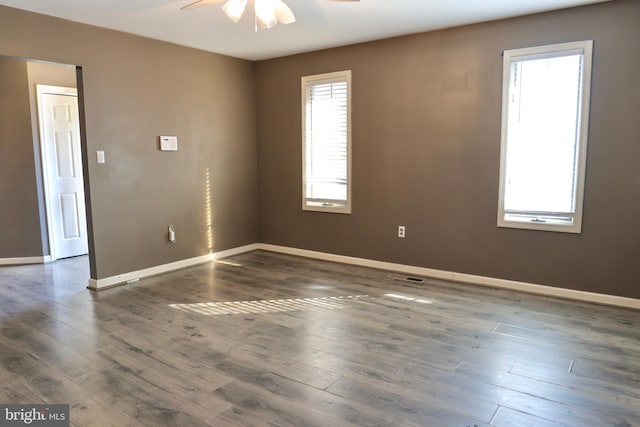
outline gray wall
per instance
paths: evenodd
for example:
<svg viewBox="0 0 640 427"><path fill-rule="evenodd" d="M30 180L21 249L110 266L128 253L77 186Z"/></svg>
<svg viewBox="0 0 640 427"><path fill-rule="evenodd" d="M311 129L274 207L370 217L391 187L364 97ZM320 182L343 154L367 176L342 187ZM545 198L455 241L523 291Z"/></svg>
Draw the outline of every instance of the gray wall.
<svg viewBox="0 0 640 427"><path fill-rule="evenodd" d="M26 62L0 57L0 258L35 257L43 255L40 226L32 134L27 67Z"/></svg>
<svg viewBox="0 0 640 427"><path fill-rule="evenodd" d="M620 0L608 3L340 48L261 62L257 65L260 238L261 242L465 273L639 298L640 254L640 86L637 81L640 64L640 1ZM501 50L585 39L595 40L590 128L583 230L581 235L496 228L499 168L502 65ZM352 216L301 211L301 149L300 76L347 69L353 70L353 212ZM397 239L397 225L407 225L407 239Z"/></svg>
<svg viewBox="0 0 640 427"><path fill-rule="evenodd" d="M640 87L637 83L640 3L632 0L618 0L608 3L311 53L252 64L248 62L0 6L0 54L81 65L86 121L87 176L90 188L92 277L102 278L258 241L439 269L639 298L637 255L640 251L640 168L636 165L640 154ZM595 39L591 118L583 232L579 235L496 228L500 139L501 51L510 48L583 39ZM301 212L300 76L344 69L353 69L353 215ZM2 169L23 167L32 180L32 191L6 191L7 181L0 181L0 188L24 205L14 208L3 202L0 213L28 223L27 234L4 230L1 257L41 255L38 212L29 124L16 139L25 139L28 153L1 155ZM181 149L176 154L157 151L158 135L178 135ZM175 224L179 242L173 246L164 239L167 224ZM107 165L96 165L95 150L106 150ZM395 237L398 224L407 225L407 239ZM28 103L5 114L28 113Z"/></svg>
<svg viewBox="0 0 640 427"><path fill-rule="evenodd" d="M86 130L87 177L90 189L92 277L98 279L243 245L257 241L257 165L255 139L255 104L254 65L249 62L0 6L0 54L81 66ZM158 150L159 135L177 135L181 149L175 153L163 153ZM178 241L174 246L166 241L166 226L175 224ZM105 150L107 161L105 165L96 164L95 150ZM37 202L34 189L30 211L37 215Z"/></svg>

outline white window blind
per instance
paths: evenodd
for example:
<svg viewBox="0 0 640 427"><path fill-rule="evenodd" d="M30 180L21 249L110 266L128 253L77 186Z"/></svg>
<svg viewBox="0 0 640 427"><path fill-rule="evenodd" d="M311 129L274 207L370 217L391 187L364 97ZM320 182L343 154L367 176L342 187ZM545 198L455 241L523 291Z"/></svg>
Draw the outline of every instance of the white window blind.
<svg viewBox="0 0 640 427"><path fill-rule="evenodd" d="M302 82L303 104L303 209L346 213L350 213L350 71L303 77Z"/></svg>
<svg viewBox="0 0 640 427"><path fill-rule="evenodd" d="M580 232L582 200L586 153L589 88L590 82L591 42L579 42L509 51L505 52L503 108L502 158L498 226L508 227L542 229L552 231Z"/></svg>

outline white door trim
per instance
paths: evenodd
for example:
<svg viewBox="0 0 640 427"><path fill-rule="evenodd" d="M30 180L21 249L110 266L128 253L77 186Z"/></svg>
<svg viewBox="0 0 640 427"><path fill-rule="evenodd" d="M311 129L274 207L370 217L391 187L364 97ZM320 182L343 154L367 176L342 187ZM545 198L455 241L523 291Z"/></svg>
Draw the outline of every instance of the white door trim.
<svg viewBox="0 0 640 427"><path fill-rule="evenodd" d="M44 195L47 230L49 253L50 262L58 259L54 242L55 237L53 232L53 228L51 223L52 213L54 207L51 199L52 185L49 180L50 179L47 152L45 145L44 122L42 111L43 101L43 95L49 94L73 96L78 97L77 89L67 87L36 84L37 98L37 104L40 148L43 177Z"/></svg>

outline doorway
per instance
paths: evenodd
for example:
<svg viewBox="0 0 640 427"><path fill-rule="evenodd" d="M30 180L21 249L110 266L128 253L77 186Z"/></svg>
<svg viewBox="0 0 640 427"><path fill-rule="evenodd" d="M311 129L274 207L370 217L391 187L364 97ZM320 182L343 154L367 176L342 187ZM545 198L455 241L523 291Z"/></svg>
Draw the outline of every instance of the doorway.
<svg viewBox="0 0 640 427"><path fill-rule="evenodd" d="M40 142L40 150L42 161L44 197L46 212L46 220L51 261L88 254L87 228L82 163L77 88L43 85L37 85L37 102Z"/></svg>

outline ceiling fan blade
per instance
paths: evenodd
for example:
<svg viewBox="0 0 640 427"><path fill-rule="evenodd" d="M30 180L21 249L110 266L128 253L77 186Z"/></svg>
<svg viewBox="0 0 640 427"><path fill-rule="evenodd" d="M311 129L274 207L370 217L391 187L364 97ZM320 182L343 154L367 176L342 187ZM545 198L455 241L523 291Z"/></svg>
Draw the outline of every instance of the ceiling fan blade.
<svg viewBox="0 0 640 427"><path fill-rule="evenodd" d="M275 0L274 2L276 18L280 23L284 24L288 24L292 23L296 21L295 17L291 9L281 0Z"/></svg>
<svg viewBox="0 0 640 427"><path fill-rule="evenodd" d="M183 10L191 10L195 9L212 4L219 3L220 3L226 0L199 0L185 6L180 9Z"/></svg>

